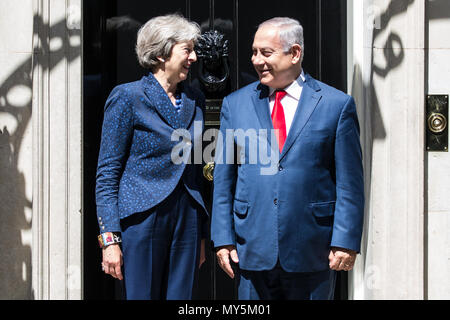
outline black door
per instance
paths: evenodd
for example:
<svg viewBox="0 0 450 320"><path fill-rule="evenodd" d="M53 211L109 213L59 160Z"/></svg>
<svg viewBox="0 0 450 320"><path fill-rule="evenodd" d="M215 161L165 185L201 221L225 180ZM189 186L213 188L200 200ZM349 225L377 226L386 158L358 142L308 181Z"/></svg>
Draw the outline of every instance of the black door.
<svg viewBox="0 0 450 320"><path fill-rule="evenodd" d="M121 283L102 273L100 265L101 261L101 251L97 246L96 237L98 233L95 202L95 175L99 146L104 103L111 89L118 84L139 79L148 72L139 66L134 51L136 36L139 27L152 17L169 13L178 12L201 25L203 34L214 29L227 40L227 52L228 76L219 88L205 87L204 82L199 76L199 62L192 70L188 81L203 90L207 98L206 124L210 127L217 126L218 107L223 96L256 80L257 76L250 61L253 36L259 23L275 16L287 16L299 20L304 27L305 43L304 69L314 77L346 92L346 0L278 0L274 1L222 0L175 0L153 1L131 0L84 0L83 4L84 74L84 255L84 295L86 299L120 299L122 295ZM207 262L201 267L199 288L196 295L196 299L236 299L236 286L216 264L214 252L209 248L207 255ZM344 299L347 295L347 273L341 272L338 276L335 298ZM210 194L212 189L211 183L206 181L209 185Z"/></svg>

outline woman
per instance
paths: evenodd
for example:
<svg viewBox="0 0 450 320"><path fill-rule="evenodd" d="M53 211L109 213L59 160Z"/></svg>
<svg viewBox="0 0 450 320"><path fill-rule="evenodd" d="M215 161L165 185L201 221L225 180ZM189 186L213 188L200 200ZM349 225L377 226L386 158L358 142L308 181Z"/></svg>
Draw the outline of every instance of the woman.
<svg viewBox="0 0 450 320"><path fill-rule="evenodd" d="M188 157L194 148L193 141L201 141L203 122L204 95L184 84L191 66L197 60L193 45L200 34L199 25L174 14L152 18L138 32L136 50L139 63L151 72L140 80L115 87L106 101L96 184L97 213L100 230L99 240L103 253L103 271L120 280L125 280L126 299L191 299L198 268L204 260L204 243L207 227L207 214L201 194L201 164L186 164L187 161L172 161L174 147L180 144L180 140L172 141L172 135L177 130L189 132L191 139L183 147L184 157Z"/></svg>

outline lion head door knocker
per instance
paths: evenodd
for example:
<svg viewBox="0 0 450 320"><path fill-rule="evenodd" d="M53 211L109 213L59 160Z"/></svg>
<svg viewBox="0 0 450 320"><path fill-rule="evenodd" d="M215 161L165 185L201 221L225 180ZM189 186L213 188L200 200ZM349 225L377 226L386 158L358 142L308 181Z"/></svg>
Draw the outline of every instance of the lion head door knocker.
<svg viewBox="0 0 450 320"><path fill-rule="evenodd" d="M220 123L219 119L220 115L220 107L222 99L226 92L228 81L230 77L230 73L228 57L229 50L228 43L224 35L216 30L211 30L202 34L198 40L195 48L198 59L198 77L204 91L206 97L205 118L205 126L218 126ZM214 161L210 159L203 168L203 175L209 181L213 181Z"/></svg>
<svg viewBox="0 0 450 320"><path fill-rule="evenodd" d="M225 40L225 36L216 30L211 30L202 34L196 45L196 49L199 65L198 73L200 81L204 87L206 92L214 94L220 94L225 88L230 75L228 59L228 40Z"/></svg>

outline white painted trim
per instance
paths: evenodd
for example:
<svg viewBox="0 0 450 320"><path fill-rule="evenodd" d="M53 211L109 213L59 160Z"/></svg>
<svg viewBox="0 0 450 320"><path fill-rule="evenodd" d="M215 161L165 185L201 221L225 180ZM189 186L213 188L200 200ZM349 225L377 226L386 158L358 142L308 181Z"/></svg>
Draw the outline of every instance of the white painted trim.
<svg viewBox="0 0 450 320"><path fill-rule="evenodd" d="M349 2L348 16L349 92L355 97L361 129L361 140L366 182L366 197L365 222L362 249L354 269L349 275L349 299L424 299L424 293L424 108L425 72L424 67L425 5L422 1L410 2L406 0L397 2L381 0L357 0ZM382 18L375 20L377 30L372 29L372 20L381 14ZM395 55L400 52L402 56L396 61Z"/></svg>
<svg viewBox="0 0 450 320"><path fill-rule="evenodd" d="M70 15L74 8L81 11L81 0L33 0L35 21L33 63L33 161L34 165L33 178L33 282L34 299L82 299L83 235L82 216L82 106L81 31Z"/></svg>

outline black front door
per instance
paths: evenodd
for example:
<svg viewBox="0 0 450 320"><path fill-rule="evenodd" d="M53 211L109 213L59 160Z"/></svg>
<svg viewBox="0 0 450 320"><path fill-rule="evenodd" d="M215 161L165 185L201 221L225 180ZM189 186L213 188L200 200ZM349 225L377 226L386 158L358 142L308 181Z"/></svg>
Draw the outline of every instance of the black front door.
<svg viewBox="0 0 450 320"><path fill-rule="evenodd" d="M98 232L95 202L95 175L99 146L104 103L111 89L118 84L139 79L148 72L139 66L134 49L137 32L140 26L152 17L169 13L178 12L199 24L203 33L214 30L226 41L227 57L227 76L218 87L205 86L205 79L199 76L200 63L196 64L190 74L189 82L203 90L207 98L206 124L210 127L218 127L217 119L221 99L228 94L256 80L257 76L250 61L253 36L259 23L270 18L278 16L287 16L299 20L304 27L305 43L304 69L314 77L344 91L346 90L346 0L278 0L274 1L222 0L176 0L154 1L130 0L84 0L83 8L84 113L84 295L86 299L106 299L121 298L123 285L102 273L100 265L101 261L101 252L95 243ZM213 251L208 247L207 262L201 268L199 289L196 295L196 299L236 299L236 285L217 265ZM339 273L336 291L336 299L346 298L346 273ZM216 76L220 78L225 74L222 68ZM212 189L212 183L208 182L210 194Z"/></svg>

